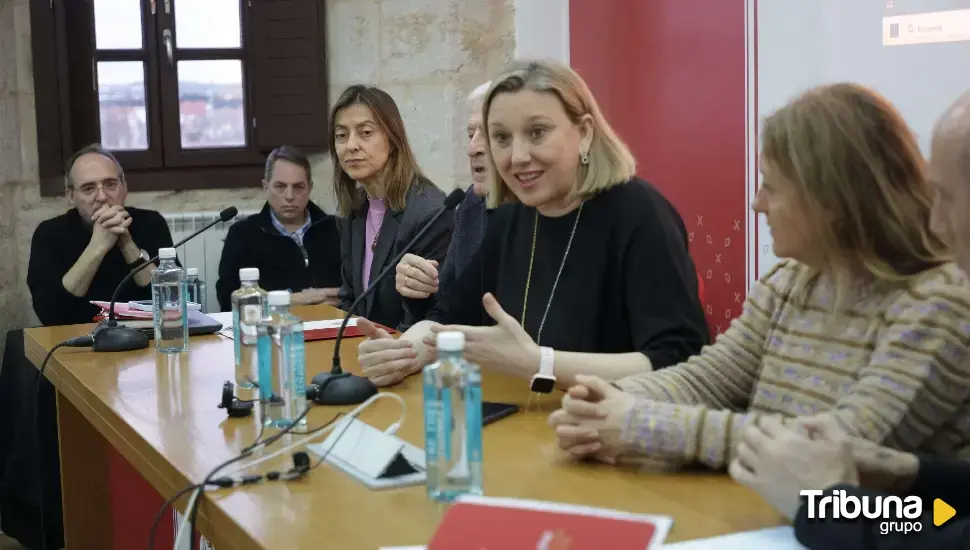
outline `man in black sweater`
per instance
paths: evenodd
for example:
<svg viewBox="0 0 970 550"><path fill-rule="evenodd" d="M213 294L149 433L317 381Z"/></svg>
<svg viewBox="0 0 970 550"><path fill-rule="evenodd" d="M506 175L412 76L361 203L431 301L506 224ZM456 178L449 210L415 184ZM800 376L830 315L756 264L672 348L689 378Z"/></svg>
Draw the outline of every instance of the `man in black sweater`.
<svg viewBox="0 0 970 550"><path fill-rule="evenodd" d="M302 305L323 303L338 305L337 295L341 282L340 240L335 218L327 214L309 199L313 187L309 159L299 150L290 146L282 146L273 151L267 159L263 186L268 198L261 212L232 225L226 237L222 253L216 290L222 311L231 311L231 294L240 287L239 269L255 267L260 271L260 287L266 290L289 290L293 292L292 303Z"/></svg>
<svg viewBox="0 0 970 550"><path fill-rule="evenodd" d="M32 239L27 281L36 315L44 326L75 324L92 322L101 309L91 304L91 300L109 301L114 291L131 269L158 253L159 248L172 247L172 238L165 220L158 212L125 206L127 186L122 168L114 156L99 145L91 145L75 153L67 163L65 195L76 206L64 214L42 222L36 229ZM151 267L147 267L136 275L119 294L119 301L151 299Z"/></svg>
<svg viewBox="0 0 970 550"><path fill-rule="evenodd" d="M970 550L970 464L964 460L919 456L848 436L832 416L820 415L802 420L797 430L785 429L770 419L747 429L730 468L731 477L757 491L783 514L793 519L795 535L800 543L810 549L867 550L913 549L926 550ZM932 226L950 245L962 270L970 273L970 95L966 94L947 110L934 131L928 177L936 190ZM897 532L900 519L832 519L832 504L827 505L827 519L817 519L820 497L833 495L837 490L840 499L854 497L875 507L876 498L917 496L922 505L922 517L915 519L922 528L906 533ZM954 515L935 525L934 512L937 498L950 508L940 508ZM818 490L822 492L812 500L800 498L801 490Z"/></svg>

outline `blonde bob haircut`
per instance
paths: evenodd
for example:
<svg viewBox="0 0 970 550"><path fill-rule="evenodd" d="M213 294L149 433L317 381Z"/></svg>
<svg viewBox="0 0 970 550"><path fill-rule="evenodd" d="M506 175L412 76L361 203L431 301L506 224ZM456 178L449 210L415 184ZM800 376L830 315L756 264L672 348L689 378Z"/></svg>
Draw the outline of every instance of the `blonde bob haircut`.
<svg viewBox="0 0 970 550"><path fill-rule="evenodd" d="M520 60L514 62L495 80L485 96L483 103L483 115L484 127L488 129L490 106L495 97L503 93L513 93L525 90L552 94L559 99L568 117L573 123L578 124L584 115L591 114L593 135L588 153L589 161L586 165L579 163L578 167L575 192L584 199L613 186L626 183L635 176L636 162L628 147L618 136L604 117L595 99L586 84L578 74L568 67L552 60ZM491 154L491 140L488 130L486 133L490 179L488 195L488 207L493 207L510 202L517 202L517 198L505 183L496 167ZM576 151L577 158L582 154Z"/></svg>
<svg viewBox="0 0 970 550"><path fill-rule="evenodd" d="M930 228L932 193L926 177L926 166L914 134L894 106L882 96L861 86L849 83L839 83L815 88L797 97L766 119L763 128L763 157L793 185L809 219L815 221L826 270L834 276L837 296L850 291L851 281L866 280L871 283L903 282L949 259L946 245Z"/></svg>

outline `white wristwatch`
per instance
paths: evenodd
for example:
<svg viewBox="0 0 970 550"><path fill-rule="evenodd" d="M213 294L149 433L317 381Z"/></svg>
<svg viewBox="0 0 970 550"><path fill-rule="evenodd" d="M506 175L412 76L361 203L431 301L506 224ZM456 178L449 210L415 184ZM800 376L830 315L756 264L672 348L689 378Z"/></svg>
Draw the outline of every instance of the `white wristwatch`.
<svg viewBox="0 0 970 550"><path fill-rule="evenodd" d="M540 347L540 359L539 372L532 377L530 385L532 391L539 393L550 393L555 388L556 380L554 373L554 350L549 347Z"/></svg>

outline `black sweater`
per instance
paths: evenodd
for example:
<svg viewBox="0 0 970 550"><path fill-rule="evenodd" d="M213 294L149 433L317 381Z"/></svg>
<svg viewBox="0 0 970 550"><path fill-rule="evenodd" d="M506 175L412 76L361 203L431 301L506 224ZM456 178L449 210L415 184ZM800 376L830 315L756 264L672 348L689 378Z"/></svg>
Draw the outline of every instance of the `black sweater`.
<svg viewBox="0 0 970 550"><path fill-rule="evenodd" d="M539 217L525 329L535 339L577 215L579 223L538 343L558 350L593 353L643 352L657 369L679 363L696 354L708 341L708 329L698 297L696 271L688 252L687 232L677 211L655 187L637 177L628 183L610 188L592 197L579 209L559 218ZM441 289L437 303L425 318L445 324L494 325L482 308L482 294L492 291L505 311L520 321L529 267L536 210L521 204L502 205L491 214L482 246L455 282Z"/></svg>
<svg viewBox="0 0 970 550"><path fill-rule="evenodd" d="M254 267L260 270L259 286L267 291L278 290L297 292L310 288L339 288L341 284L340 238L334 217L327 214L311 201L308 205L311 224L303 236L303 251L291 237L281 234L272 222L270 205L266 203L260 212L230 226L224 245L219 267L219 279L216 285L217 297L222 311L231 311L231 294L240 287L239 272L241 268Z"/></svg>
<svg viewBox="0 0 970 550"><path fill-rule="evenodd" d="M114 247L105 255L84 297L74 296L63 287L62 278L75 264L87 246L92 236L92 228L82 220L75 208L59 216L44 221L36 228L32 239L27 278L35 313L44 326L66 325L92 322L101 309L89 303L93 300L109 301L115 289L131 269L118 247ZM161 214L155 211L129 207L125 207L132 220L129 230L133 242L151 257L157 256L159 248L172 247L173 241L167 224ZM151 286L140 287L131 279L119 295L118 302L151 299Z"/></svg>
<svg viewBox="0 0 970 550"><path fill-rule="evenodd" d="M804 502L799 509L794 522L795 535L799 542L810 550L891 550L904 549L933 550L970 550L970 463L958 460L947 460L921 456L918 475L908 494L921 497L923 510L922 529L918 532L880 534L880 520L866 520L862 519L851 521L807 519L808 506ZM939 527L933 525L933 502L937 497L955 509L957 515ZM834 490L845 490L846 494L858 497L869 496L871 501L877 496L885 497L889 495L846 484L839 484L827 489L824 493L829 494Z"/></svg>

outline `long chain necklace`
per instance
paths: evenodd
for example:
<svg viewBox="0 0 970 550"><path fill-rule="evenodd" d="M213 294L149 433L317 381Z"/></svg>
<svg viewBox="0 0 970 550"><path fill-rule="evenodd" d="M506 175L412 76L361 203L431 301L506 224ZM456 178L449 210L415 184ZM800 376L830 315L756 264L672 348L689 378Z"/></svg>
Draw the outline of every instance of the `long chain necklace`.
<svg viewBox="0 0 970 550"><path fill-rule="evenodd" d="M372 242L371 247L372 252L376 250L377 243L382 227L382 222L380 226L376 225L370 215L368 215L368 220L374 235Z"/></svg>
<svg viewBox="0 0 970 550"><path fill-rule="evenodd" d="M539 344L546 319L554 296L557 288L560 277L569 254L584 204L583 202L579 207L566 248L547 303L540 324L535 343ZM522 312L520 324L525 329L525 323L529 292L530 286L537 240L538 216L538 210L536 210L534 225L533 238L527 278L524 295Z"/></svg>

